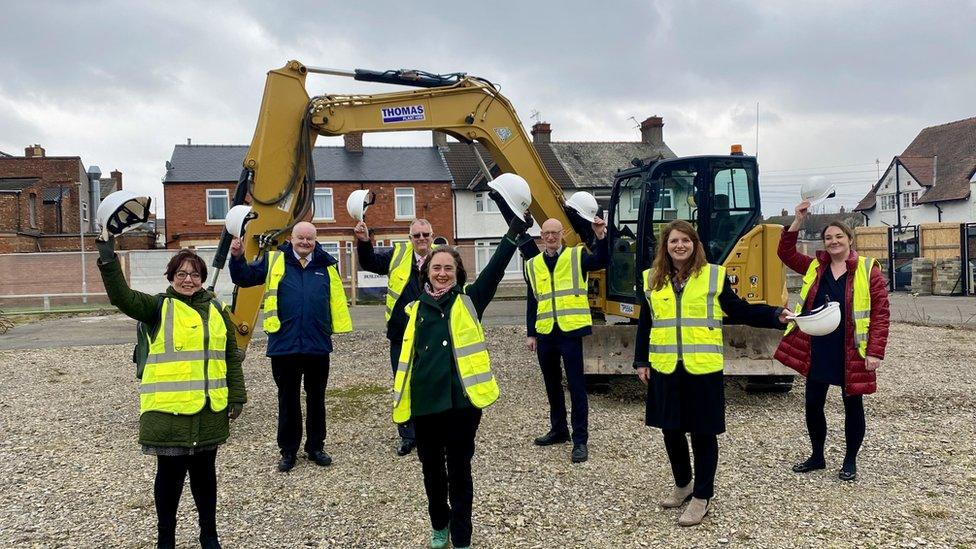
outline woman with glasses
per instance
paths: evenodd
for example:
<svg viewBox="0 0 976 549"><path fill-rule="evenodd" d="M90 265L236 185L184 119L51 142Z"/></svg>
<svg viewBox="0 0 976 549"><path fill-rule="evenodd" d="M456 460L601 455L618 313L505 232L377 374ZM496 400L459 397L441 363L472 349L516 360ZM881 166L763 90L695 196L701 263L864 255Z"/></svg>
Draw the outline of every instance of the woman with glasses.
<svg viewBox="0 0 976 549"><path fill-rule="evenodd" d="M148 348L140 388L140 441L144 454L156 456L157 466L154 487L154 495L158 524L158 548L175 548L176 515L185 480L189 473L191 492L198 511L200 531L199 540L203 548L219 548L216 521L217 488L215 463L218 446L229 437L229 420L239 417L246 399L245 385L233 327L225 310L212 293L202 287L208 275L205 262L191 250L181 250L169 260L165 272L169 287L155 296L130 289L114 249L113 238L96 239L99 255L98 265L110 302L125 314L145 325L148 336Z"/></svg>

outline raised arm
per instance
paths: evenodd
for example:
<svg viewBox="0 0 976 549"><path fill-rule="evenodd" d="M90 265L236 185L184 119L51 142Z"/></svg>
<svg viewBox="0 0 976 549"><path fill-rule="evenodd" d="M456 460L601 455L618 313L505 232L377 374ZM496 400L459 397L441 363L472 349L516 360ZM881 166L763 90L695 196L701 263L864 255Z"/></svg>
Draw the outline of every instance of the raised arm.
<svg viewBox="0 0 976 549"><path fill-rule="evenodd" d="M782 232L777 252L780 259L784 264L792 270L800 274L804 274L813 260L813 258L799 252L796 247L799 231L806 219L809 213L809 201L804 201L796 206L794 221L787 230Z"/></svg>
<svg viewBox="0 0 976 549"><path fill-rule="evenodd" d="M116 307L124 314L138 321L155 326L159 322L158 311L158 300L157 296L130 289L125 279L118 256L114 253L114 239L110 237L107 241L95 240L99 253L98 265L106 292L112 305Z"/></svg>
<svg viewBox="0 0 976 549"><path fill-rule="evenodd" d="M261 255L255 262L251 263L245 261L243 247L238 239L234 239L231 245L231 257L229 263L229 270L232 281L238 286L244 288L256 286L264 283L266 278L267 270L267 262L268 252Z"/></svg>
<svg viewBox="0 0 976 549"><path fill-rule="evenodd" d="M498 285L504 276L506 267L510 262L517 248L517 242L519 238L528 228L528 224L521 218L514 218L510 225L509 230L499 244L488 264L482 271L474 282L467 287L465 293L471 297L480 318L484 310L493 297Z"/></svg>
<svg viewBox="0 0 976 549"><path fill-rule="evenodd" d="M388 275L392 256L392 250L384 252L376 252L368 235L368 229L364 222L359 222L355 229L355 234L357 238L357 253L360 269L380 275Z"/></svg>

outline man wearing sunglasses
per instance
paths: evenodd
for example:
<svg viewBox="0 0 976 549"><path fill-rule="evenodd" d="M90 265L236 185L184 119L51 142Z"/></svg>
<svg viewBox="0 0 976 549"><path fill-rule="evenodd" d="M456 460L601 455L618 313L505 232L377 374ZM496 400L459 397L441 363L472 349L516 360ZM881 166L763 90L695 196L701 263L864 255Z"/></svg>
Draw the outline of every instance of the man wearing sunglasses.
<svg viewBox="0 0 976 549"><path fill-rule="evenodd" d="M361 269L380 275L388 275L385 315L387 323L387 337L390 342L390 358L392 373L396 370L404 333L408 320L404 309L405 305L418 299L422 291L420 268L430 251L433 238L432 225L425 219L416 219L409 225L409 243L396 243L391 251L378 252L374 250L366 224L360 221L355 228L355 234L358 240L357 253ZM396 452L400 457L410 453L416 445L413 426L410 422L397 426L401 442Z"/></svg>

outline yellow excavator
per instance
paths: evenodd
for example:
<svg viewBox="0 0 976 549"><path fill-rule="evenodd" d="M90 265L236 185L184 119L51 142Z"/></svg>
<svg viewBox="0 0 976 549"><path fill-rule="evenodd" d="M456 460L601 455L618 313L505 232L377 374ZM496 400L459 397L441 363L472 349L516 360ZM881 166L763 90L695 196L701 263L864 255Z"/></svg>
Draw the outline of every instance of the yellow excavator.
<svg viewBox="0 0 976 549"><path fill-rule="evenodd" d="M419 71L339 70L313 67L291 60L283 67L268 73L255 133L245 158L233 205L250 203L254 218L246 225L245 256L249 261L287 239L294 224L310 215L315 178L311 152L318 135L335 136L356 132L437 130L471 145L480 161L475 143L483 144L502 173L516 173L528 182L532 195L531 215L539 223L551 217L563 222L565 245L587 244L593 236L588 224L565 207L563 192L547 172L511 104L491 81L462 73L436 74ZM632 371L633 346L639 312L639 274L651 264L663 225L674 219L687 219L696 226L706 246L709 261L726 265L734 291L749 301L777 305L785 304L785 274L775 252L781 226L761 225L757 160L735 150L728 156L699 156L644 162L635 158L632 166L613 175L614 180L607 217L611 262L606 271L590 275L589 297L595 319L594 334L586 339L585 367L592 380ZM772 330L726 328L727 374L751 376L758 386L788 387L792 380L788 370L771 361L772 347L780 335ZM309 73L348 77L358 80L408 86L416 89L371 95L337 94L309 96L304 82ZM236 288L231 314L240 347L246 349L256 323L264 288ZM231 237L225 230L213 266L222 270ZM491 178L483 159L481 164L487 178Z"/></svg>

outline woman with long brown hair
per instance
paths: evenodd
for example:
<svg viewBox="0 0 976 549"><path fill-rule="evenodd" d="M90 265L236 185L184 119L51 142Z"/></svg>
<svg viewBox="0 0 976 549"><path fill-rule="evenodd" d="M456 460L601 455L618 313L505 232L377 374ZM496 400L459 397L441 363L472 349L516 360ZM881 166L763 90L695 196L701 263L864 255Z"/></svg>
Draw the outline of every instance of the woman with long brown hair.
<svg viewBox="0 0 976 549"><path fill-rule="evenodd" d="M678 520L681 526L698 525L708 512L718 460L717 435L725 432L725 408L723 366L723 322L742 323L757 327L782 328L789 312L784 308L758 304L750 304L736 295L727 279L724 267L707 263L704 248L694 227L687 221L677 219L664 227L652 268L644 271L642 277L643 298L636 340L634 366L641 381L647 385L645 424L662 429L675 484L670 493L659 502L663 508L678 508L690 499L690 503ZM692 469L686 434L690 435L695 464Z"/></svg>

